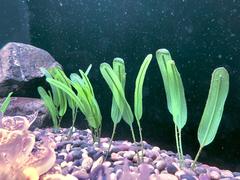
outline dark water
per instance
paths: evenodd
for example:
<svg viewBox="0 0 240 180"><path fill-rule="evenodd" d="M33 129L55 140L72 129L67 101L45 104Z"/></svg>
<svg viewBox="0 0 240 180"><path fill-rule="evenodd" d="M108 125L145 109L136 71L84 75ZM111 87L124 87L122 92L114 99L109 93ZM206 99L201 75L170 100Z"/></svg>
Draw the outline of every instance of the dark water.
<svg viewBox="0 0 240 180"><path fill-rule="evenodd" d="M236 171L240 171L240 84L240 2L236 0L191 0L93 0L89 1L79 0L43 0L13 1L0 0L0 46L9 41L17 41L29 43L44 49L51 53L63 66L67 73L75 72L80 68L85 69L91 63L93 67L89 76L93 84L95 91L103 116L103 136L109 136L112 126L110 117L111 93L102 78L99 71L99 64L104 61L110 63L115 56L125 58L127 77L126 93L131 105L133 105L133 94L135 78L142 61L148 53L154 53L159 48L167 48L171 52L183 79L188 106L188 121L186 126L183 130L183 143L185 152L194 156L198 148L197 129L206 101L212 71L217 67L224 66L230 73L230 90L222 120L218 133L214 142L203 150L200 161ZM144 139L163 148L175 151L175 144L173 123L167 109L163 84L155 58L147 73L144 88L144 112L142 122ZM130 138L130 132L125 124L121 123L117 131L117 138ZM86 124L78 121L78 127L85 128Z"/></svg>

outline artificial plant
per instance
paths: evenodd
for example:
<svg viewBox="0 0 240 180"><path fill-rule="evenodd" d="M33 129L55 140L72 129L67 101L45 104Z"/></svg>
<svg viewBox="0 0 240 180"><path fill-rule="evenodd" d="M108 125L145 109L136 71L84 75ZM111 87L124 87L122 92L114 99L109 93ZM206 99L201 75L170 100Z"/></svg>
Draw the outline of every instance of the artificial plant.
<svg viewBox="0 0 240 180"><path fill-rule="evenodd" d="M208 96L207 100L201 120L199 125L198 132L198 140L200 144L200 146L193 163L192 166L194 168L202 149L213 141L216 135L222 116L224 108L224 105L228 94L229 88L229 75L227 71L224 67L219 67L214 70L212 74L211 82Z"/></svg>
<svg viewBox="0 0 240 180"><path fill-rule="evenodd" d="M110 140L110 144L107 153L109 152L115 131L117 125L122 118L129 125L134 143L136 144L136 140L132 124L134 120L133 114L131 108L126 99L124 90L126 78L125 67L123 59L119 58L115 58L113 61L113 69L108 63L102 63L100 66L100 70L104 79L107 83L111 90L113 95L111 115L114 124L113 127L113 132ZM134 113L136 118L139 131L140 138L142 150L142 157L143 155L143 144L140 120L142 116L142 89L146 71L149 65L152 58L152 56L150 53L145 59L142 64L139 71L135 84L134 99ZM139 159L138 152L137 154Z"/></svg>
<svg viewBox="0 0 240 180"><path fill-rule="evenodd" d="M185 125L187 120L187 109L185 96L184 89L182 81L180 74L177 69L175 63L172 59L170 54L168 50L164 49L161 49L157 50L156 55L157 60L163 80L166 95L167 99L167 103L169 112L171 113L173 117L173 121L175 125L175 135L177 150L180 162L180 166L184 165L183 164L183 159L182 140L181 133L182 129Z"/></svg>
<svg viewBox="0 0 240 180"><path fill-rule="evenodd" d="M47 78L46 80L53 86L61 90L68 95L71 99L84 115L92 132L93 140L99 142L101 133L102 119L102 118L99 106L95 97L92 86L87 76L89 69L85 73L81 70L79 70L81 76L75 73L71 74L70 77L71 81L70 82L71 86L77 91L77 95L74 90L62 82L52 78Z"/></svg>
<svg viewBox="0 0 240 180"><path fill-rule="evenodd" d="M67 104L72 110L72 116L73 122L75 118L76 120L76 107L73 101L66 95L64 91L51 85L50 84L51 90L51 91L46 92L42 87L38 87L38 91L40 95L43 100L45 105L48 109L50 113L53 123L54 129L58 129L60 127L62 118L66 112L67 108ZM41 72L48 78L54 79L59 81L65 84L70 88L71 88L70 81L65 74L63 70L59 67L55 67L47 70L44 68L40 68Z"/></svg>

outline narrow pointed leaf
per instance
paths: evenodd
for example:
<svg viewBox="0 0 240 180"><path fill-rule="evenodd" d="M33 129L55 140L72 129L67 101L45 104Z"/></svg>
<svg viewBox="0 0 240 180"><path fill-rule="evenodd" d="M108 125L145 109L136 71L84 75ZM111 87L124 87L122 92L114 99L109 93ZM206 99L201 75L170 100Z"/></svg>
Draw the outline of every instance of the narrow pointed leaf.
<svg viewBox="0 0 240 180"><path fill-rule="evenodd" d="M5 99L0 108L0 112L1 112L3 116L5 112L6 112L7 108L8 107L11 100L11 95L14 93L12 92L11 91Z"/></svg>
<svg viewBox="0 0 240 180"><path fill-rule="evenodd" d="M42 87L38 87L38 92L41 97L43 101L45 106L46 106L50 113L53 123L53 124L55 128L59 125L58 124L57 120L58 114L57 110L52 99Z"/></svg>
<svg viewBox="0 0 240 180"><path fill-rule="evenodd" d="M152 58L152 54L149 54L144 60L141 66L137 76L135 84L134 99L134 110L135 116L137 120L137 121L141 121L140 120L142 116L142 92L144 80L147 69L150 63Z"/></svg>

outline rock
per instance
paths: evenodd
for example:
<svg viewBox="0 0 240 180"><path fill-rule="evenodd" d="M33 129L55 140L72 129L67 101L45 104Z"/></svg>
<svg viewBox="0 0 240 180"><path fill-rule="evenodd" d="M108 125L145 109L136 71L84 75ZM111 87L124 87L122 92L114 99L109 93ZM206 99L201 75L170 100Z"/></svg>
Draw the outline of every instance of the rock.
<svg viewBox="0 0 240 180"><path fill-rule="evenodd" d="M80 166L82 164L82 160L75 160L73 163L74 166Z"/></svg>
<svg viewBox="0 0 240 180"><path fill-rule="evenodd" d="M174 174L178 171L177 167L172 164L168 164L170 165L167 165L166 169L168 173L173 174Z"/></svg>
<svg viewBox="0 0 240 180"><path fill-rule="evenodd" d="M82 152L80 151L72 151L70 154L72 155L74 160L81 159L82 157Z"/></svg>
<svg viewBox="0 0 240 180"><path fill-rule="evenodd" d="M111 160L114 161L123 160L124 158L117 153L112 153L111 156Z"/></svg>
<svg viewBox="0 0 240 180"><path fill-rule="evenodd" d="M160 171L164 170L166 166L166 164L164 160L159 160L156 164L156 168Z"/></svg>
<svg viewBox="0 0 240 180"><path fill-rule="evenodd" d="M180 180L196 180L193 176L188 174L185 174L180 176Z"/></svg>
<svg viewBox="0 0 240 180"><path fill-rule="evenodd" d="M89 168L91 168L93 163L93 159L90 157L84 157L82 163L82 167L87 171L91 169Z"/></svg>
<svg viewBox="0 0 240 180"><path fill-rule="evenodd" d="M200 179L198 180L210 180L210 177L206 174L200 174L198 178Z"/></svg>
<svg viewBox="0 0 240 180"><path fill-rule="evenodd" d="M98 158L93 164L90 172L92 172L96 167L101 165L102 164L104 159L102 155L101 157Z"/></svg>
<svg viewBox="0 0 240 180"><path fill-rule="evenodd" d="M38 112L36 120L33 123L30 128L30 130L34 130L33 129L42 127L45 124L49 122L50 118L49 112L48 111L44 104L44 102L40 99L35 98L17 97L12 97L9 105L4 115L7 116L22 116L31 115L35 113L36 112ZM5 98L4 99L0 99L0 107L3 102Z"/></svg>
<svg viewBox="0 0 240 180"><path fill-rule="evenodd" d="M179 179L175 176L171 174L161 174L158 176L158 180L177 180Z"/></svg>
<svg viewBox="0 0 240 180"><path fill-rule="evenodd" d="M221 176L219 172L214 170L212 170L209 174L210 178L213 179L220 179Z"/></svg>
<svg viewBox="0 0 240 180"><path fill-rule="evenodd" d="M233 172L233 174L236 178L236 176L240 176L240 172Z"/></svg>
<svg viewBox="0 0 240 180"><path fill-rule="evenodd" d="M9 92L13 91L14 92L18 90L25 85L26 85L26 89L30 87L26 84L32 80L39 78L44 76L39 69L41 67L49 68L57 66L60 66L60 64L54 60L54 58L46 51L28 44L18 43L14 42L10 42L5 45L0 51L0 96L6 96Z"/></svg>
<svg viewBox="0 0 240 180"><path fill-rule="evenodd" d="M87 172L82 170L79 170L74 172L73 171L72 175L81 180L88 180L89 178L89 176Z"/></svg>
<svg viewBox="0 0 240 180"><path fill-rule="evenodd" d="M133 158L135 154L135 152L133 151L126 151L123 155L124 158L133 159Z"/></svg>
<svg viewBox="0 0 240 180"><path fill-rule="evenodd" d="M233 178L234 176L232 172L228 170L221 170L220 172L222 177L227 178Z"/></svg>
<svg viewBox="0 0 240 180"><path fill-rule="evenodd" d="M201 167L196 167L195 169L195 173L199 175L202 174L207 173L207 170L205 168Z"/></svg>

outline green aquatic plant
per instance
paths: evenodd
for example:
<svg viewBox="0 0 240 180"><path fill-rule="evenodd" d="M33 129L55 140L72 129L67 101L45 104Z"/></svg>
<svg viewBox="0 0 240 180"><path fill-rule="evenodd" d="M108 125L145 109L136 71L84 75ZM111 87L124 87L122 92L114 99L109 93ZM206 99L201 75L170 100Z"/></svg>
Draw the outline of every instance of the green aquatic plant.
<svg viewBox="0 0 240 180"><path fill-rule="evenodd" d="M199 125L198 132L198 140L200 144L200 146L196 156L192 165L193 169L194 168L202 149L213 141L216 135L222 116L224 108L224 105L228 94L229 88L229 75L227 71L224 67L219 67L214 70L212 74L211 83L207 100L201 120Z"/></svg>
<svg viewBox="0 0 240 180"><path fill-rule="evenodd" d="M57 129L60 127L62 118L66 112L67 110L67 104L72 109L73 115L72 119L76 118L76 112L74 103L62 90L51 85L50 84L51 90L52 91L48 91L48 93L41 87L37 88L39 93L50 113L51 117L53 121L54 128ZM70 81L65 74L63 70L59 67L55 67L48 70L44 68L40 68L41 72L47 77L45 78L51 78L59 81L65 84L70 88L71 88Z"/></svg>
<svg viewBox="0 0 240 180"><path fill-rule="evenodd" d="M140 121L142 117L143 112L142 111L143 107L142 98L142 93L143 85L146 73L147 70L150 63L152 59L152 54L148 54L150 55L147 55L142 64L138 73L135 83L134 100L134 112L138 127L140 139L142 154L142 163L143 161L143 143L142 130L141 126Z"/></svg>
<svg viewBox="0 0 240 180"><path fill-rule="evenodd" d="M122 114L123 108L121 111L119 108L114 97L112 99L111 114L111 118L113 122L113 127L112 134L110 140L109 146L105 157L105 161L108 156L109 152L111 148L112 143L115 133L117 125L121 120L122 118ZM122 86L124 92L125 87L126 77L125 67L124 60L120 58L114 58L113 63L113 70L117 76Z"/></svg>
<svg viewBox="0 0 240 180"><path fill-rule="evenodd" d="M113 61L113 69L108 63L102 63L100 66L100 70L103 77L107 83L111 90L113 95L111 114L112 119L114 124L113 128L113 132L110 140L110 144L107 153L109 152L114 135L117 125L122 118L129 125L134 143L136 143L136 140L132 124L134 120L133 114L131 108L126 99L124 90L126 78L125 67L123 59L119 58L115 58ZM142 89L146 71L149 65L152 58L152 56L150 53L145 59L140 69L135 83L134 106L134 111L137 122L139 129L140 138L142 150L143 152L143 143L141 129L140 120L142 116Z"/></svg>
<svg viewBox="0 0 240 180"><path fill-rule="evenodd" d="M11 91L5 99L0 108L1 117L2 116L4 116L4 114L6 111L9 105L11 100L11 95L14 93L12 92Z"/></svg>
<svg viewBox="0 0 240 180"><path fill-rule="evenodd" d="M57 108L56 108L50 91L47 93L44 88L40 87L38 87L38 92L41 97L42 101L43 99L44 104L47 108L51 116L52 122L53 120L53 125L54 129L57 129L59 126L58 119L58 115Z"/></svg>
<svg viewBox="0 0 240 180"><path fill-rule="evenodd" d="M81 70L79 70L81 76L77 75L79 74L74 73L70 75L71 82L70 82L72 87L77 91L77 96L76 94L73 90L73 89L69 87L65 84L55 79L49 78L46 79L51 85L62 90L67 95L71 98L71 99L84 115L92 132L93 140L99 142L101 134L102 118L99 106L95 97L92 86L86 74Z"/></svg>
<svg viewBox="0 0 240 180"><path fill-rule="evenodd" d="M187 120L187 109L185 96L184 89L182 81L180 74L177 69L175 63L172 59L170 54L168 50L164 49L159 49L156 53L157 60L163 80L166 95L167 99L167 103L169 112L172 114L174 123L175 125L175 134L177 150L180 162L180 166L184 165L183 164L183 159L182 140L181 133L182 129L185 125Z"/></svg>

